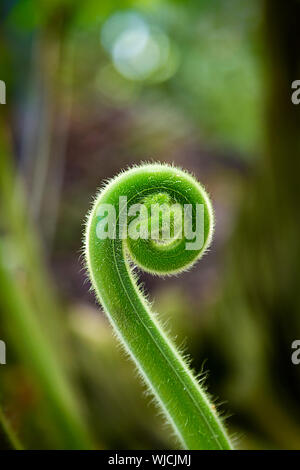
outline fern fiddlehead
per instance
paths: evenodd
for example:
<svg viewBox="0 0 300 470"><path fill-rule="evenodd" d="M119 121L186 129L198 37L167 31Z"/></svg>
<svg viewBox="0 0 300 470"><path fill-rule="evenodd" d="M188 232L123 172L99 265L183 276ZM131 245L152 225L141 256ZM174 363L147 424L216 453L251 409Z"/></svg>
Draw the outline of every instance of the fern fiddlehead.
<svg viewBox="0 0 300 470"><path fill-rule="evenodd" d="M136 276L133 272L130 260L144 270L155 274L168 275L186 270L201 257L211 241L213 229L213 211L208 197L204 189L192 176L177 168L162 164L146 164L125 171L111 181L98 193L88 217L85 238L85 253L87 269L98 299L102 305L119 339L136 364L143 379L152 392L178 437L183 448L192 449L231 449L231 444L221 421L205 393L180 354L160 326L137 282ZM195 248L187 249L187 244L191 239L182 234L182 223L179 237L175 233L178 220L182 219L182 213L179 209L191 205L190 219L194 229L198 215L194 208L198 204L203 206L203 243ZM172 236L164 243L161 239L162 231L161 220L162 214L158 212L158 233L153 232L154 237L145 236L151 231L154 215L149 208L156 204L172 207L170 218L172 229ZM140 234L140 237L129 236L130 227L124 223L124 214L128 210L130 224L137 220L138 224L133 225ZM133 218L141 204L147 209L143 219L140 209L138 220ZM116 212L108 218L108 208L113 206ZM149 212L153 217L146 219ZM130 211L129 207L135 207L134 211ZM107 235L103 236L104 227Z"/></svg>

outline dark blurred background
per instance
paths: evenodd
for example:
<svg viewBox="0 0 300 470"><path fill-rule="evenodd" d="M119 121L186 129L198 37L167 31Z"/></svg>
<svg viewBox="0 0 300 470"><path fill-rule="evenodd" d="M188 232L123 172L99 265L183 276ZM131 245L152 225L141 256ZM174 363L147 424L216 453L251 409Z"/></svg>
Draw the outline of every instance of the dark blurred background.
<svg viewBox="0 0 300 470"><path fill-rule="evenodd" d="M0 104L0 339L6 342L7 365L0 365L0 448L173 449L177 444L140 384L133 367L120 350L106 320L89 289L82 262L82 238L85 216L98 186L127 166L145 161L173 162L194 173L211 194L216 214L216 234L209 254L187 274L164 280L140 274L162 320L167 322L177 344L191 355L194 371L208 371L207 387L227 418L229 433L235 437L238 449L300 449L300 367L291 362L291 343L300 337L299 240L300 110L291 101L291 82L300 78L299 1L257 0L246 2L235 0L120 0L115 2L92 0L0 0L0 79L6 83L6 104Z"/></svg>

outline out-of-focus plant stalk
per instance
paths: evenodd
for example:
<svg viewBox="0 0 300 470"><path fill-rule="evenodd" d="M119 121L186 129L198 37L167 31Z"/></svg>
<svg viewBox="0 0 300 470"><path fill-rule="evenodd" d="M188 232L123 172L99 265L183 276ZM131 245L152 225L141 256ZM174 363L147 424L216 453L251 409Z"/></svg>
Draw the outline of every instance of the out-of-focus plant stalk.
<svg viewBox="0 0 300 470"><path fill-rule="evenodd" d="M2 432L6 438L7 446L10 449L17 450L21 450L24 448L23 447L19 439L16 435L10 424L6 418L3 412L0 407L0 434L2 430Z"/></svg>
<svg viewBox="0 0 300 470"><path fill-rule="evenodd" d="M25 364L29 366L49 404L50 415L56 428L57 440L62 448L91 448L93 445L80 411L78 399L64 366L68 359L60 354L61 350L57 350L53 335L56 326L52 324L52 331L47 332L47 327L41 321L40 311L46 298L51 299L44 276L45 270L39 256L38 241L35 245L35 236L25 212L21 189L13 175L7 136L5 132L5 124L1 122L0 145L0 187L2 222L4 235L0 240L0 297L3 308L3 318L6 328L14 339L14 345ZM59 323L57 323L57 332L59 335ZM51 308L55 305L51 300ZM49 316L51 311L48 306Z"/></svg>

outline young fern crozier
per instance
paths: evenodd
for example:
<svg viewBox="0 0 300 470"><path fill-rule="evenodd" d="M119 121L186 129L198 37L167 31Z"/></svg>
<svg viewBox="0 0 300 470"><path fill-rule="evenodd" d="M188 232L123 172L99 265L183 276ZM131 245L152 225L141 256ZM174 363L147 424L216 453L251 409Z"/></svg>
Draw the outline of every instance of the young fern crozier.
<svg viewBox="0 0 300 470"><path fill-rule="evenodd" d="M161 327L137 282L136 276L132 270L132 262L147 272L160 275L169 275L187 270L203 255L211 241L213 230L213 212L209 198L202 186L189 174L177 168L163 164L147 164L125 171L112 180L98 193L87 221L85 240L85 255L88 272L98 299L103 307L119 339L136 364L143 379L153 394L179 439L182 447L188 449L231 449L231 444L221 421L201 386L193 375L187 364ZM150 208L152 204L179 205L183 208L188 204L194 208L200 203L204 209L204 244L196 249L187 249L187 243L192 240L177 236L162 243L160 239L130 238L124 231L122 212L126 209L120 202L126 195L128 207L134 204L143 205ZM106 238L99 236L97 226L104 214L98 209L105 204L113 205L117 215L114 225L114 233ZM178 214L171 211L173 234ZM194 228L197 214L193 208L191 219ZM151 225L151 219L147 224Z"/></svg>

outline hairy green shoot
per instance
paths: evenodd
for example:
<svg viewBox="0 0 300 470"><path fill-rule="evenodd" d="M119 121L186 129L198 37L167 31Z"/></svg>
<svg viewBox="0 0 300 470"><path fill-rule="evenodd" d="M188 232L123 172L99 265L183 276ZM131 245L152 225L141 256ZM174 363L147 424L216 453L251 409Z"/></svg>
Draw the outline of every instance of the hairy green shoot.
<svg viewBox="0 0 300 470"><path fill-rule="evenodd" d="M132 268L133 263L145 271L160 275L169 275L187 270L199 259L203 256L211 241L213 232L213 210L207 194L203 188L192 176L177 168L161 164L145 164L122 173L106 185L97 195L87 221L85 241L85 253L88 272L98 299L103 307L119 339L135 363L144 381L148 386L172 427L183 448L192 449L231 449L232 447L223 425L201 384L197 381L185 360L161 327L138 283ZM133 239L128 236L114 236L118 233L124 234L124 229L121 223L123 207L119 206L123 196L127 197L128 207L134 204L142 204L149 208L151 204L161 203L183 207L188 204L194 207L198 204L204 206L203 245L196 249L187 249L188 240L185 235L164 241L142 238ZM99 224L104 216L99 209L105 204L113 205L117 215L114 226L115 232L112 237L99 238ZM175 234L179 216L172 208L172 233ZM147 220L145 224L139 219L140 230L147 229L153 220ZM195 229L196 211L192 211L192 224Z"/></svg>

